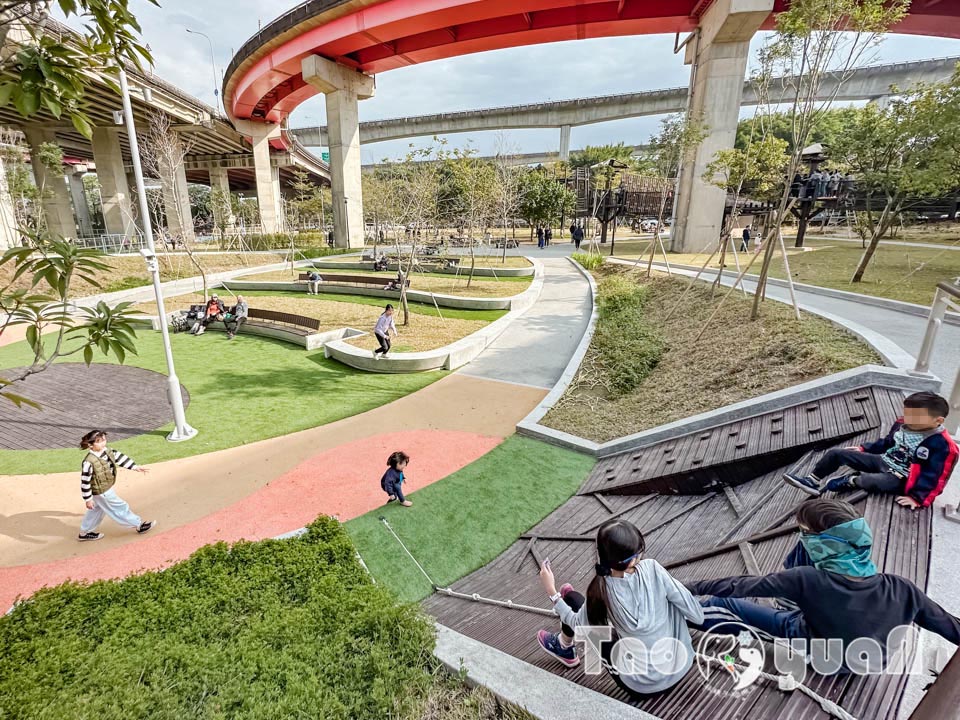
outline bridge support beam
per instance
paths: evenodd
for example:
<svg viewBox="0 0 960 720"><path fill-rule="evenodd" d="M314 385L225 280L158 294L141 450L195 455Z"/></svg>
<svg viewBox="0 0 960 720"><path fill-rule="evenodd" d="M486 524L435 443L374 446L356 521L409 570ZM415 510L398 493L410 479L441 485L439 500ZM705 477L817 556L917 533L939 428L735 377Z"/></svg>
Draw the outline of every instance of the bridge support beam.
<svg viewBox="0 0 960 720"><path fill-rule="evenodd" d="M571 133L571 126L566 125L560 127L560 138L559 159L562 161L569 161Z"/></svg>
<svg viewBox="0 0 960 720"><path fill-rule="evenodd" d="M125 168L118 136L119 128L109 127L98 127L93 129L92 144L97 176L100 186L102 209L106 233L132 238L136 231L130 193L125 172Z"/></svg>
<svg viewBox="0 0 960 720"><path fill-rule="evenodd" d="M84 172L73 172L68 176L70 193L72 198L74 211L78 228L81 237L93 237L93 228L83 182Z"/></svg>
<svg viewBox="0 0 960 720"><path fill-rule="evenodd" d="M681 169L672 247L675 252L696 253L720 240L726 192L703 181L703 174L717 151L734 147L750 41L773 10L773 0L716 0L701 17L699 37L687 44L686 63L691 65L691 92L689 110L692 117L701 119L707 127L708 135L698 148L691 152Z"/></svg>
<svg viewBox="0 0 960 720"><path fill-rule="evenodd" d="M209 176L211 191L216 191L220 197L217 197L213 203L214 220L216 228L232 228L235 221L232 210L232 205L228 171L227 168L211 166L209 170Z"/></svg>
<svg viewBox="0 0 960 720"><path fill-rule="evenodd" d="M317 56L309 56L302 61L303 79L325 95L326 104L335 243L339 247L362 247L364 242L364 225L362 195L358 101L374 96L374 82L373 78Z"/></svg>
<svg viewBox="0 0 960 720"><path fill-rule="evenodd" d="M41 146L45 144L58 145L55 132L47 128L27 127L23 131L30 146L32 170L37 187L42 190L41 204L43 215L47 228L52 235L67 238L75 238L77 233L69 190L63 169L46 167L40 160L42 153Z"/></svg>
<svg viewBox="0 0 960 720"><path fill-rule="evenodd" d="M184 165L180 163L176 168L172 178L161 179L164 210L166 219L167 229L171 236L188 243L192 243L196 240L194 228Z"/></svg>
<svg viewBox="0 0 960 720"><path fill-rule="evenodd" d="M238 119L235 124L237 130L243 134L251 137L253 151L256 186L260 218L261 232L269 234L283 232L283 215L280 188L279 169L272 166L270 147L271 140L281 138L281 129L279 125Z"/></svg>

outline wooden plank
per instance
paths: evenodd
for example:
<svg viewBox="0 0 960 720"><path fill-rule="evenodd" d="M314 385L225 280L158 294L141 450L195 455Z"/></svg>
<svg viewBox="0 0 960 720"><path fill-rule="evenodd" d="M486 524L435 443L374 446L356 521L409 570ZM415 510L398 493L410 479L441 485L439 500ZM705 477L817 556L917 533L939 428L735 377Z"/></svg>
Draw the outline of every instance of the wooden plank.
<svg viewBox="0 0 960 720"><path fill-rule="evenodd" d="M723 485L723 491L727 499L738 517L743 516L746 511L746 509L743 503L739 498L733 488L727 485Z"/></svg>
<svg viewBox="0 0 960 720"><path fill-rule="evenodd" d="M638 501L613 514L599 522L596 523L587 528L583 529L582 533L585 534L595 530L608 521L621 516L633 510L650 501L657 499L660 495L645 495Z"/></svg>
<svg viewBox="0 0 960 720"><path fill-rule="evenodd" d="M755 576L761 576L762 574L758 563L753 551L752 546L749 542L741 542L738 546L745 565L749 574Z"/></svg>

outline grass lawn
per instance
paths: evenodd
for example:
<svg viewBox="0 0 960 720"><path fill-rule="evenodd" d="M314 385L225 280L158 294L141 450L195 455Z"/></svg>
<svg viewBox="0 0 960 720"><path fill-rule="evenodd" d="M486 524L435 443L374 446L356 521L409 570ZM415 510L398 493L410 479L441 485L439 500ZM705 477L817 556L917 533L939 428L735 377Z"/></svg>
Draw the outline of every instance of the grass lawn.
<svg viewBox="0 0 960 720"><path fill-rule="evenodd" d="M859 244L832 241L808 235L805 242L806 250L787 247L791 270L794 281L814 285L926 305L931 304L937 283L960 276L960 250L940 249L908 247L886 244L880 244L861 283L851 284L850 279L863 252ZM628 259L646 256L644 252L650 246L647 241L616 243L616 256ZM667 254L670 263L701 266L707 258L707 254ZM786 275L779 252L771 265L771 277L785 279ZM753 252L739 255L742 268L753 256ZM735 259L728 254L727 269L736 271ZM759 258L751 269L751 273L759 273L760 263ZM662 262L663 258L658 249L655 261ZM718 258L714 258L711 267L719 267Z"/></svg>
<svg viewBox="0 0 960 720"><path fill-rule="evenodd" d="M299 538L209 545L169 569L85 586L69 584L41 591L0 621L0 644L5 662L0 663L0 717L12 720L63 718L114 720L143 716L158 720L229 718L239 720L322 718L326 720L531 720L529 715L513 707L501 707L486 690L470 690L460 678L449 675L433 656L433 623L413 605L401 605L384 586L373 583L358 563L349 537L337 521L321 517Z"/></svg>
<svg viewBox="0 0 960 720"><path fill-rule="evenodd" d="M376 298L377 303L349 302L354 296L312 296L305 293L245 293L251 307L296 314L321 320L321 330L350 327L371 332L387 301ZM461 311L459 318L449 315L442 309L443 317L438 317L435 308L429 305L430 313L414 314L408 327L400 327L402 315L398 312L396 321L401 334L394 347L397 352L412 352L429 350L449 344L485 327L489 321L484 317L470 317L471 311ZM170 298L166 303L167 310L186 309L192 304L203 304L203 295L194 293ZM373 337L359 337L354 343L372 349L377 346ZM136 307L149 314L156 314L155 303L144 303ZM501 316L506 311L498 311ZM336 297L340 300L326 299Z"/></svg>
<svg viewBox="0 0 960 720"><path fill-rule="evenodd" d="M411 278L411 289L433 293L469 297L509 297L520 293L527 289L532 281L533 277L507 277L496 279L476 276L468 288L466 275L459 277L437 273L414 273ZM296 281L303 269L298 269L293 274L289 270L260 273L241 277L245 281L264 281L287 282ZM387 272L379 273L365 270L351 271L349 275L363 275L383 278L384 285L396 277L396 273Z"/></svg>
<svg viewBox="0 0 960 720"><path fill-rule="evenodd" d="M185 443L168 443L164 437L172 426L116 443L116 447L145 464L214 451L319 426L378 407L424 387L446 375L442 372L395 375L364 373L325 358L322 350L308 352L287 342L245 335L230 343L220 332L197 337L179 333L171 336L177 373L192 398L186 412L189 422L200 431L198 436ZM76 470L79 452L74 449L54 450L0 450L0 467L4 474L40 473ZM165 364L159 332L140 331L137 342L139 355L129 355L126 363L165 373ZM32 358L24 341L0 348L0 369L27 365Z"/></svg>
<svg viewBox="0 0 960 720"><path fill-rule="evenodd" d="M823 319L807 314L798 322L789 306L773 301L764 303L760 320L749 323L751 299L733 293L701 338L697 338L718 299L711 303L709 284L698 282L681 301L689 281L659 276L649 280L636 273L632 277L651 286L643 311L648 326L658 330L664 348L657 364L627 393L614 390L618 367L606 369L597 344L603 337L615 343L617 327L602 333L600 325L575 381L542 422L549 426L599 443L866 363L883 363L873 350L853 336ZM606 265L595 273L602 285L604 276L630 274L629 269ZM617 348L606 348L608 357L617 357ZM635 338L623 337L624 346Z"/></svg>
<svg viewBox="0 0 960 720"><path fill-rule="evenodd" d="M594 463L593 458L527 438L512 435L491 452L454 474L411 495L413 508L386 506L348 522L346 527L373 576L403 600L416 601L429 595L433 589L378 518L383 515L417 559L436 582L446 585L481 567L509 547L518 537L567 500L587 477Z"/></svg>

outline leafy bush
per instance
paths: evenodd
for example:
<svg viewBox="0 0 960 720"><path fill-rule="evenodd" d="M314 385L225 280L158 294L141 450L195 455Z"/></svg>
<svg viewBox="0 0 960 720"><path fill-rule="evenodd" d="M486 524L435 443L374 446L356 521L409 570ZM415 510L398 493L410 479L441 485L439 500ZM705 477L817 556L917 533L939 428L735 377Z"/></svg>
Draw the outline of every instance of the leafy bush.
<svg viewBox="0 0 960 720"><path fill-rule="evenodd" d="M604 259L601 255L594 253L590 253L576 252L571 255L571 258L586 270L591 271L596 269L603 265Z"/></svg>
<svg viewBox="0 0 960 720"><path fill-rule="evenodd" d="M398 605L386 589L373 583L357 561L353 545L337 521L320 517L303 537L289 540L209 545L168 570L85 586L70 583L42 591L0 621L0 717L9 719L70 718L74 720L148 717L154 720L193 718L378 718L405 716L419 705L431 684L433 635L430 623L412 606Z"/></svg>
<svg viewBox="0 0 960 720"><path fill-rule="evenodd" d="M332 248L327 245L327 237L325 233L317 231L303 231L295 234L293 240L296 249L303 249L303 245L314 248L318 256L340 254L351 251L346 248ZM262 251L278 249L288 249L291 244L291 235L287 233L273 233L269 234L251 234L244 236L243 241L247 248L254 251Z"/></svg>
<svg viewBox="0 0 960 720"><path fill-rule="evenodd" d="M599 285L597 299L598 319L592 346L598 354L598 361L605 375L604 383L609 391L623 394L631 391L655 368L665 350L662 335L644 318L643 307L649 295L649 288L624 277L616 275L603 279Z"/></svg>

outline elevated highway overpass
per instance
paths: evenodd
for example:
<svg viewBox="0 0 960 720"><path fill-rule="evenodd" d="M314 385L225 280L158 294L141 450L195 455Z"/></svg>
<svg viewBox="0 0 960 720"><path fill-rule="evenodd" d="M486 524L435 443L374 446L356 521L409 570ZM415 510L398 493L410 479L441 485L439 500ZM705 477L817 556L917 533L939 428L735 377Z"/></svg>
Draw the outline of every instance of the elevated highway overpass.
<svg viewBox="0 0 960 720"><path fill-rule="evenodd" d="M689 92L687 87L499 107L361 122L359 126L360 142L364 144L408 138L505 129L559 128L561 132L560 157L566 159L569 153L570 128L580 126L636 117L676 113L685 110ZM839 101L863 101L875 100L891 95L891 86L905 88L919 82L937 82L949 77L957 67L960 56L937 59L863 67L856 70L851 78L841 84L834 79L828 79L821 88L821 100L833 97ZM327 126L293 128L289 130L307 147L328 146ZM756 88L749 80L743 86L742 106L752 106L758 103ZM790 78L781 78L773 82L773 88L780 88L781 99L790 85Z"/></svg>

